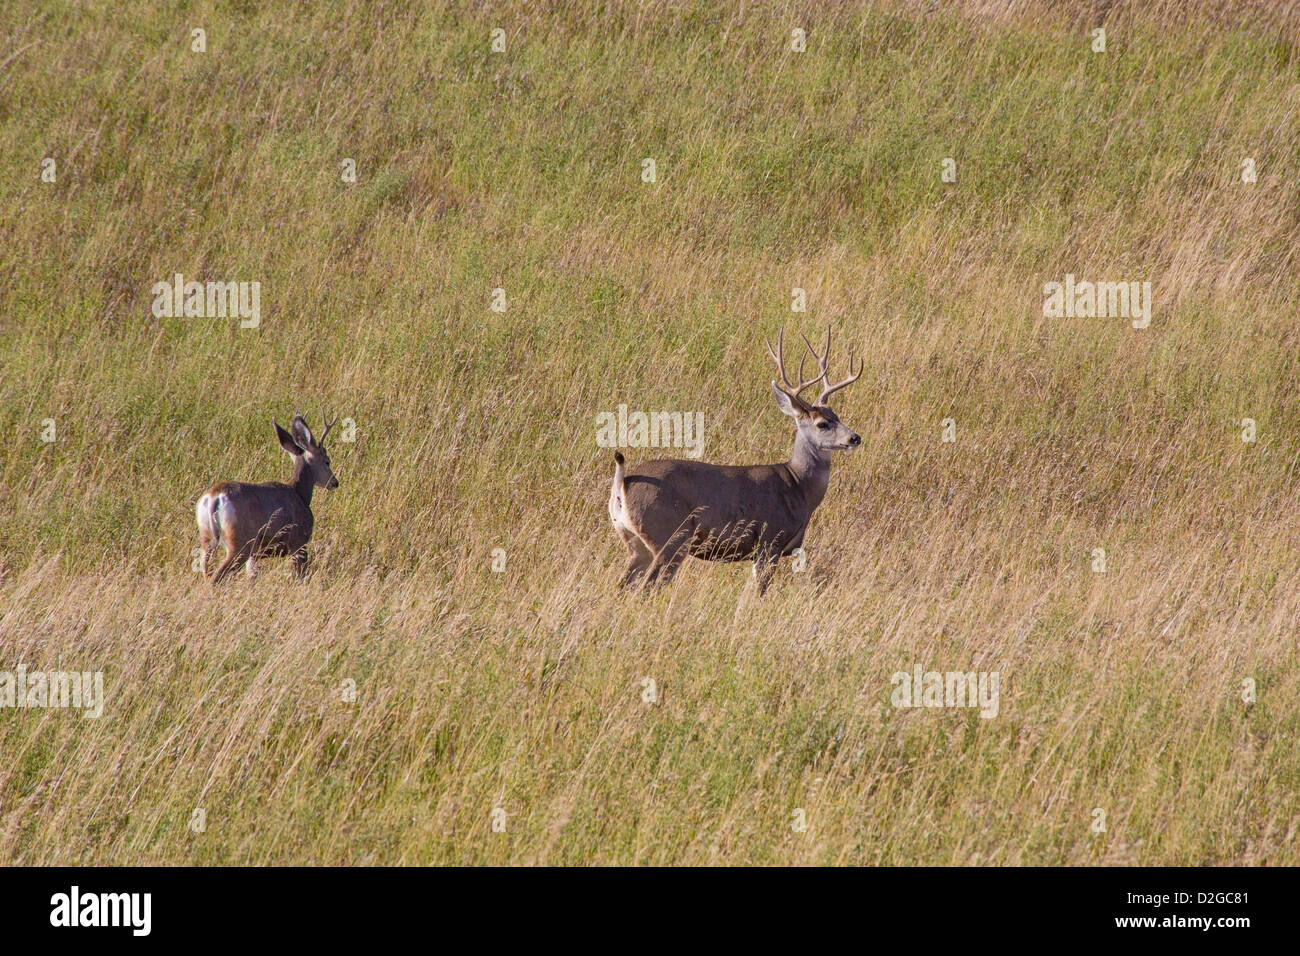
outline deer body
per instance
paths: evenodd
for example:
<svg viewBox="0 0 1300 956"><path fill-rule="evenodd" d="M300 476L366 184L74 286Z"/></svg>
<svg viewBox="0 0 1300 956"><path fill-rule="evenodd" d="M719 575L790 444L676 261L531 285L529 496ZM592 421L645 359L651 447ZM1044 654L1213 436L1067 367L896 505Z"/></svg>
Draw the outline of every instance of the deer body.
<svg viewBox="0 0 1300 956"><path fill-rule="evenodd" d="M609 506L610 519L629 552L623 587L644 579L644 584L668 584L686 557L723 561L754 560L760 594L766 589L778 559L800 547L811 516L825 497L829 483L832 450L854 448L862 442L824 403L830 394L856 380L857 374L833 387L825 375L830 346L828 330L825 352L821 357L807 345L819 364L819 375L797 387L786 380L783 362L769 347L787 389L772 385L779 408L796 420L796 442L789 462L768 465L728 466L681 460L655 460L627 471L622 453L617 453ZM813 405L799 398L799 391L820 379L827 387Z"/></svg>
<svg viewBox="0 0 1300 956"><path fill-rule="evenodd" d="M196 503L196 518L200 535L200 572L207 578L208 564L218 545L225 546L225 559L211 580L217 585L245 564L249 578L255 577L255 561L263 557L292 556L296 575L304 576L308 567L307 547L315 524L310 504L316 485L333 489L339 486L322 443L333 423L328 422L318 444L300 415L294 417L289 434L273 422L280 443L293 460L294 470L290 483L273 482L261 483L220 482L212 486Z"/></svg>

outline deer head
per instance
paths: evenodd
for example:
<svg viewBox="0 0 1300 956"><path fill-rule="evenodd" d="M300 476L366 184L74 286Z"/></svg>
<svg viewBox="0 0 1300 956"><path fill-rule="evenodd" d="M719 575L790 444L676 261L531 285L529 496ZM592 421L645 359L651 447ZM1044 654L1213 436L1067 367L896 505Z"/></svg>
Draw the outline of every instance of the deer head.
<svg viewBox="0 0 1300 956"><path fill-rule="evenodd" d="M773 381L771 385L778 408L796 420L797 442L802 442L821 452L854 449L861 444L860 436L844 425L827 403L831 395L856 381L864 369L864 361L854 373L852 359L850 363L850 376L837 384L831 384L828 371L831 331L828 327L822 353L818 353L801 333L807 351L800 356L799 385L791 384L784 367L783 330L779 333L776 351L765 339L765 345L777 368L782 384ZM823 387L817 399L810 403L800 397L803 390L821 381ZM803 380L805 360L810 354L817 366L817 370L811 379Z"/></svg>
<svg viewBox="0 0 1300 956"><path fill-rule="evenodd" d="M301 414L296 414L291 421L290 432L273 422L280 445L292 457L295 468L295 478L304 475L308 476L311 485L333 490L340 485L331 469L329 457L324 447L325 439L337 420L337 416L331 421L323 410L324 431L318 441L313 435Z"/></svg>

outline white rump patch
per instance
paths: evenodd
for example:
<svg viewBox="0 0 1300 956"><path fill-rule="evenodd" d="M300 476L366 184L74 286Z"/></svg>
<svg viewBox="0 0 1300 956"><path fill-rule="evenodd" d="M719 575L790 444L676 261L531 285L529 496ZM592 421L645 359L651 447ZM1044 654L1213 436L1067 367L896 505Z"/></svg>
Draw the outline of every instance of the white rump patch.
<svg viewBox="0 0 1300 956"><path fill-rule="evenodd" d="M213 538L220 539L223 524L227 523L232 516L228 496L224 494L215 496L205 493L196 504L196 520L201 532L205 532Z"/></svg>
<svg viewBox="0 0 1300 956"><path fill-rule="evenodd" d="M209 505L211 500L209 494L205 493L197 502L195 512L196 522L201 532L207 534L211 534L210 517Z"/></svg>

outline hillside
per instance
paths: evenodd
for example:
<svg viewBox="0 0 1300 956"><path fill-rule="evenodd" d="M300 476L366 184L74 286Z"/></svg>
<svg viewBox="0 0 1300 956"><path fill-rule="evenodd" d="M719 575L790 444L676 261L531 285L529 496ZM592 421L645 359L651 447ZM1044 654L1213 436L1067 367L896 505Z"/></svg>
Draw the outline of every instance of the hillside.
<svg viewBox="0 0 1300 956"><path fill-rule="evenodd" d="M104 715L0 708L0 861L8 863L1299 864L1300 586L1299 168L1300 32L1280 13L1246 20L1223 5L856 4L538 2L450 4L81 3L14 0L0 14L0 669L103 671ZM786 561L760 601L748 565L689 563L668 590L620 593L624 556L605 509L614 455L597 440L600 415L627 409L703 415L701 461L738 464L784 460L793 431L772 400L764 337L816 335L832 327L832 375L865 356L867 372L834 403L863 445L836 458L826 499L811 521L804 571ZM323 405L352 421L329 439L339 490L316 494L313 576L299 584L282 561L214 592L194 573L194 501L216 479L286 480L290 467L270 428L301 409L315 427ZM916 669L1000 674L999 711L893 707L891 675ZM156 284L183 281L259 283L258 319L155 315ZM1046 284L1150 283L1150 319L1044 315ZM623 447L632 464L681 450Z"/></svg>

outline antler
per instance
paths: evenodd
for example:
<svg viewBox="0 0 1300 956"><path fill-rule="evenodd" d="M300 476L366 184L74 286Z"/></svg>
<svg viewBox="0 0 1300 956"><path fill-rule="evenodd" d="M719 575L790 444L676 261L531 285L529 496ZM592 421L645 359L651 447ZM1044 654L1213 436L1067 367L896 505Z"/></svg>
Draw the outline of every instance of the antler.
<svg viewBox="0 0 1300 956"><path fill-rule="evenodd" d="M783 327L778 334L778 344L777 349L774 353L769 341L765 338L765 345L770 355L776 364L784 386L784 390L789 397L797 401L807 404L804 400L800 398L800 393L806 388L824 377L825 370L819 361L819 373L809 380L803 380L803 372L805 357L801 354L799 373L800 383L797 387L790 382L784 367L783 356Z"/></svg>
<svg viewBox="0 0 1300 956"><path fill-rule="evenodd" d="M772 351L770 344L765 340L769 353L777 364L788 394L793 398L798 398L801 391L809 385L821 381L824 387L817 399L811 405L824 406L831 395L856 381L865 369L865 361L854 371L853 360L850 361L850 377L836 384L832 384L829 379L828 366L831 341L831 329L828 325L823 348L820 355L801 332L800 336L806 348L807 355L811 355L817 365L817 374L811 379L802 382L804 363L806 355L801 355L799 375L802 383L796 388L789 381L785 373L782 357ZM783 346L781 334L779 334L778 349L783 357Z"/></svg>
<svg viewBox="0 0 1300 956"><path fill-rule="evenodd" d="M331 429L338 420L337 414L334 419L330 421L326 409L322 405L322 418L325 424L324 430L317 444L323 444Z"/></svg>
<svg viewBox="0 0 1300 956"><path fill-rule="evenodd" d="M821 380L825 386L814 404L824 406L831 395L856 381L865 369L865 359L861 362L855 374L852 356L850 360L850 377L832 386L828 376L828 364L831 336L831 329L829 325L827 331L824 352L819 359L819 366L821 373ZM805 344L811 352L812 348L804 337Z"/></svg>

